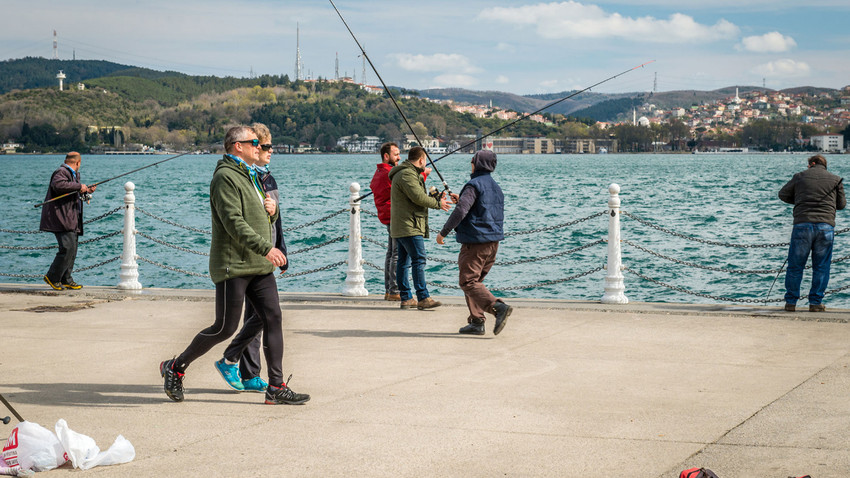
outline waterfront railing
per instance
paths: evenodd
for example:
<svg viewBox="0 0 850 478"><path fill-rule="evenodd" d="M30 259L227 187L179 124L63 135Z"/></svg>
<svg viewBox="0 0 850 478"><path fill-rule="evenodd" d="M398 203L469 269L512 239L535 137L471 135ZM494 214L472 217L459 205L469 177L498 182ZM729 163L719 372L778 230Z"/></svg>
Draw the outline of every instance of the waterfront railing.
<svg viewBox="0 0 850 478"><path fill-rule="evenodd" d="M547 275L552 276L552 260L579 254L586 265L564 277L548 277L542 281L538 275L525 284L490 288L493 292L531 290L556 286L604 271L600 286L602 303L627 304L625 272L638 279L633 288L651 284L673 292L718 302L763 304L784 302L780 294L774 297L733 296L691 289L676 284L676 279L658 278L670 274L670 264L682 268L690 275L696 270L738 276L762 276L761 280L775 280L784 269L728 267L674 256L684 248L673 245L674 252L655 250L648 241L641 241L641 229L685 243L698 244L698 248L720 247L743 250L773 250L770 260L778 262L787 254L788 243L739 243L719 241L677 231L621 209L620 188L617 184L610 184L607 208L594 214L560 223L532 229L506 232L505 242L525 240L522 236L545 234L564 234L583 223L598 225L597 238L550 254L514 260L498 260L495 265L501 270L513 266L540 263L549 267ZM291 270L279 277L284 280L327 271L339 271L345 265L345 278L340 291L345 296L367 296L367 273L364 266L383 274L382 262L387 248L386 235L379 240L362 232L361 219L363 215L377 218L377 213L360 205L360 184L352 183L347 207L327 212L305 223L284 228L282 233L303 232L314 226L321 228L309 247L288 250L288 256L296 256L347 241L348 256L307 270ZM136 204L135 185L128 181L125 186L124 204L85 222L86 225L105 220L123 210L124 215L123 228L79 242L84 246L122 236L121 254L107 257L96 263L77 268L75 273L101 268L120 260L117 288L128 290L142 289L139 273L139 262L178 274L209 279L208 272L175 266L175 262L191 263L175 253L161 254L164 258L138 254L137 239L150 245L194 256L209 256L208 252L176 244L168 239L172 234L156 236L136 228L137 212L147 221L157 221L171 228L181 229L180 236L201 236L194 242L208 244L211 231L189 226L149 211ZM0 244L0 248L33 257L54 251L58 246L6 245ZM347 233L326 239L328 230L342 225L327 227L344 215L348 217ZM0 270L0 276L39 280L43 275ZM430 286L443 289L460 290L455 280L429 281ZM0 232L11 237L43 233L41 231L5 229L0 228ZM427 263L451 266L458 264L453 260L429 255ZM631 239L621 238L621 219L626 219ZM826 294L838 294L850 289L850 285L828 290ZM832 259L833 264L848 261L850 255ZM601 219L604 215L607 219L607 235ZM848 228L835 231L836 236L847 233ZM708 285L714 281L702 280L697 283ZM364 257L381 258L373 262ZM627 255L624 265L623 246Z"/></svg>

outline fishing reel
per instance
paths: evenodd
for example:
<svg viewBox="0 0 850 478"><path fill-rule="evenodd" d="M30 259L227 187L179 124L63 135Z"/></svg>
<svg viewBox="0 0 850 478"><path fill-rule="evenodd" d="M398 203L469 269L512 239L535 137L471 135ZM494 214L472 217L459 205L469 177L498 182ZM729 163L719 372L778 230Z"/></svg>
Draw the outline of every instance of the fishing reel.
<svg viewBox="0 0 850 478"><path fill-rule="evenodd" d="M444 192L445 191L439 191L435 186L431 186L428 191L428 195L438 200L439 201L443 198Z"/></svg>
<svg viewBox="0 0 850 478"><path fill-rule="evenodd" d="M87 203L85 204L90 204L90 200L92 199L92 194L89 192L85 192L87 193L81 193L81 199Z"/></svg>

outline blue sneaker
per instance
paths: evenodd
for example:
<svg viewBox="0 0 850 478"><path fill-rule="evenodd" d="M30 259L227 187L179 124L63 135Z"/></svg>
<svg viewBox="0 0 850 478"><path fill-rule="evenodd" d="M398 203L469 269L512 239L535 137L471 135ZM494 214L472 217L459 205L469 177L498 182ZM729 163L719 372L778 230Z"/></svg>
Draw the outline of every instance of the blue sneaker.
<svg viewBox="0 0 850 478"><path fill-rule="evenodd" d="M214 365L226 383L232 388L236 390L244 390L244 387L242 383L238 365L235 364L231 365L226 363L224 357L220 360L215 362Z"/></svg>
<svg viewBox="0 0 850 478"><path fill-rule="evenodd" d="M261 377L255 377L249 380L242 380L241 383L243 387L244 391L259 392L265 392L268 386L267 382L265 382Z"/></svg>

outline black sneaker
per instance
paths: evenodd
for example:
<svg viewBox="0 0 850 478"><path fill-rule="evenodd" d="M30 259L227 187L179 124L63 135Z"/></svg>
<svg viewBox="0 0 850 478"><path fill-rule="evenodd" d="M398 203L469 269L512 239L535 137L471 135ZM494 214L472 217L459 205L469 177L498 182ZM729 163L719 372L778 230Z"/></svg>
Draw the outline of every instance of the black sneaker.
<svg viewBox="0 0 850 478"><path fill-rule="evenodd" d="M497 301L493 306L496 318L495 322L494 331L494 335L498 335L502 330L506 324L507 318L511 315L513 308L503 302Z"/></svg>
<svg viewBox="0 0 850 478"><path fill-rule="evenodd" d="M183 401L183 386L182 382L184 377L184 373L180 373L173 370L175 359L161 362L160 367L160 372L164 380L164 388L165 392L170 399L177 402Z"/></svg>
<svg viewBox="0 0 850 478"><path fill-rule="evenodd" d="M301 394L293 392L285 383L278 387L269 384L265 393L265 404L274 405L280 404L295 405L303 404L310 400L310 396L307 394ZM290 382L288 378L286 382Z"/></svg>
<svg viewBox="0 0 850 478"><path fill-rule="evenodd" d="M43 280L54 290L63 290L64 288L61 283L55 283L50 280L46 274L44 277L43 275Z"/></svg>

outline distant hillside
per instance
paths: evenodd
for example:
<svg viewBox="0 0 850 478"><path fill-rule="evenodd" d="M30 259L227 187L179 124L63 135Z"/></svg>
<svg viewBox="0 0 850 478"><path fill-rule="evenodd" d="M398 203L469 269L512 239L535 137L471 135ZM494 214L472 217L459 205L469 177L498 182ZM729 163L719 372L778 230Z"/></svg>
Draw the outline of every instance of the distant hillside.
<svg viewBox="0 0 850 478"><path fill-rule="evenodd" d="M181 76L187 76L174 72L163 72L98 60L54 60L42 58L26 57L28 58L0 61L0 95L16 89L22 90L54 86L58 86L57 73L61 70L66 75L65 84L69 86L95 78L118 75L142 78L157 78Z"/></svg>
<svg viewBox="0 0 850 478"><path fill-rule="evenodd" d="M522 96L509 93L494 91L475 91L457 88L446 88L444 89L434 89L418 90L421 96L433 99L452 100L457 102L481 105L489 105L492 100L492 106L524 113L532 112L539 109L552 102L567 96L571 93L565 92L542 95L534 95ZM574 111L582 109L609 98L611 96L587 92L564 101L545 111L546 113L569 115Z"/></svg>

